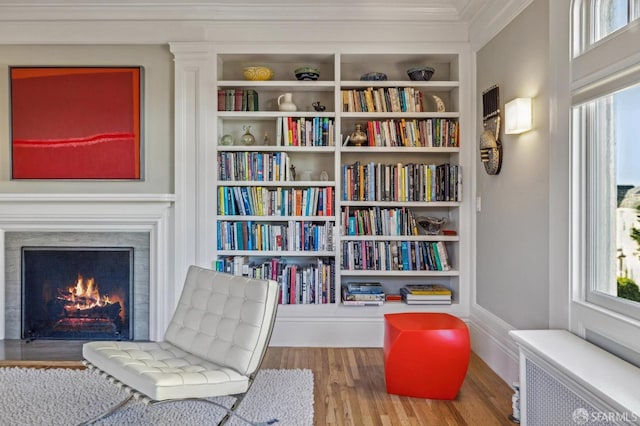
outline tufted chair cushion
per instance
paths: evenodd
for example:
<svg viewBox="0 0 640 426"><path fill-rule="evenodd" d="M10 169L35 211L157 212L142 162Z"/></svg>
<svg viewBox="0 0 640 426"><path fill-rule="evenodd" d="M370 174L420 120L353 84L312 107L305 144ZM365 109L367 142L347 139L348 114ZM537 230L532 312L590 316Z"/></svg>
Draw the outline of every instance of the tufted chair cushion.
<svg viewBox="0 0 640 426"><path fill-rule="evenodd" d="M128 386L156 400L209 397L244 393L249 388L249 377L258 368L269 339L277 306L278 286L276 282L246 278L192 266L188 272L180 300L166 333L164 342L91 342L83 345L83 356L89 363Z"/></svg>
<svg viewBox="0 0 640 426"><path fill-rule="evenodd" d="M265 344L269 329L263 322L268 309L273 307L273 299L268 299L268 287L264 281L217 272L192 266L189 270L183 291L176 310L165 335L165 340L187 352L214 363L230 367L244 375L249 375L257 369L261 354L257 349Z"/></svg>

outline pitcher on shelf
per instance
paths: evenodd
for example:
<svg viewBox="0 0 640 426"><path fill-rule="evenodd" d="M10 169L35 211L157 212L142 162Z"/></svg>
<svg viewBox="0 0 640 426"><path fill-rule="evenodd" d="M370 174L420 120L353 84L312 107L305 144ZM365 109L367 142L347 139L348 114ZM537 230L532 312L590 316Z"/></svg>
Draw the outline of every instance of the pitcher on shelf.
<svg viewBox="0 0 640 426"><path fill-rule="evenodd" d="M285 93L277 97L277 103L280 111L290 112L294 112L297 111L297 106L293 103L292 98L292 93Z"/></svg>

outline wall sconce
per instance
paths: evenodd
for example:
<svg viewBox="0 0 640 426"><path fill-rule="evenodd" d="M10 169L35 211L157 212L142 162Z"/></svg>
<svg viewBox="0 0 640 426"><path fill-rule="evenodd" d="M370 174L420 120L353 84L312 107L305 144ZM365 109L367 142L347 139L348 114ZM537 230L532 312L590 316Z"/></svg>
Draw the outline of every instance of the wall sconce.
<svg viewBox="0 0 640 426"><path fill-rule="evenodd" d="M531 98L517 98L505 104L505 134L519 134L531 130L532 126Z"/></svg>

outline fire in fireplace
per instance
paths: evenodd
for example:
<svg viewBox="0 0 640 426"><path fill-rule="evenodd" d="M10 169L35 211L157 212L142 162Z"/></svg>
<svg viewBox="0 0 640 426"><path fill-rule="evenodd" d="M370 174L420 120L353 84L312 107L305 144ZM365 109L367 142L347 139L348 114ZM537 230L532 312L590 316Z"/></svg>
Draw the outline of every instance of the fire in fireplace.
<svg viewBox="0 0 640 426"><path fill-rule="evenodd" d="M133 248L127 247L97 248L41 247L22 247L22 310L23 316L22 337L26 339L113 339L128 340L132 338L131 333L130 309L133 284Z"/></svg>

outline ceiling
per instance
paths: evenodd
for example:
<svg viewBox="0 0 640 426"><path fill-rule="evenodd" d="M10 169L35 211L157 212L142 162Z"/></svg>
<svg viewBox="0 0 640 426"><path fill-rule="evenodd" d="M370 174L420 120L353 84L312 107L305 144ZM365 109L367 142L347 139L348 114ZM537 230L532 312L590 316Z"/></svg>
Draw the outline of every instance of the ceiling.
<svg viewBox="0 0 640 426"><path fill-rule="evenodd" d="M237 19L304 20L374 20L471 22L491 0L321 0L132 0L0 0L0 21L18 21L80 19L128 20L151 19L176 20L233 20Z"/></svg>

